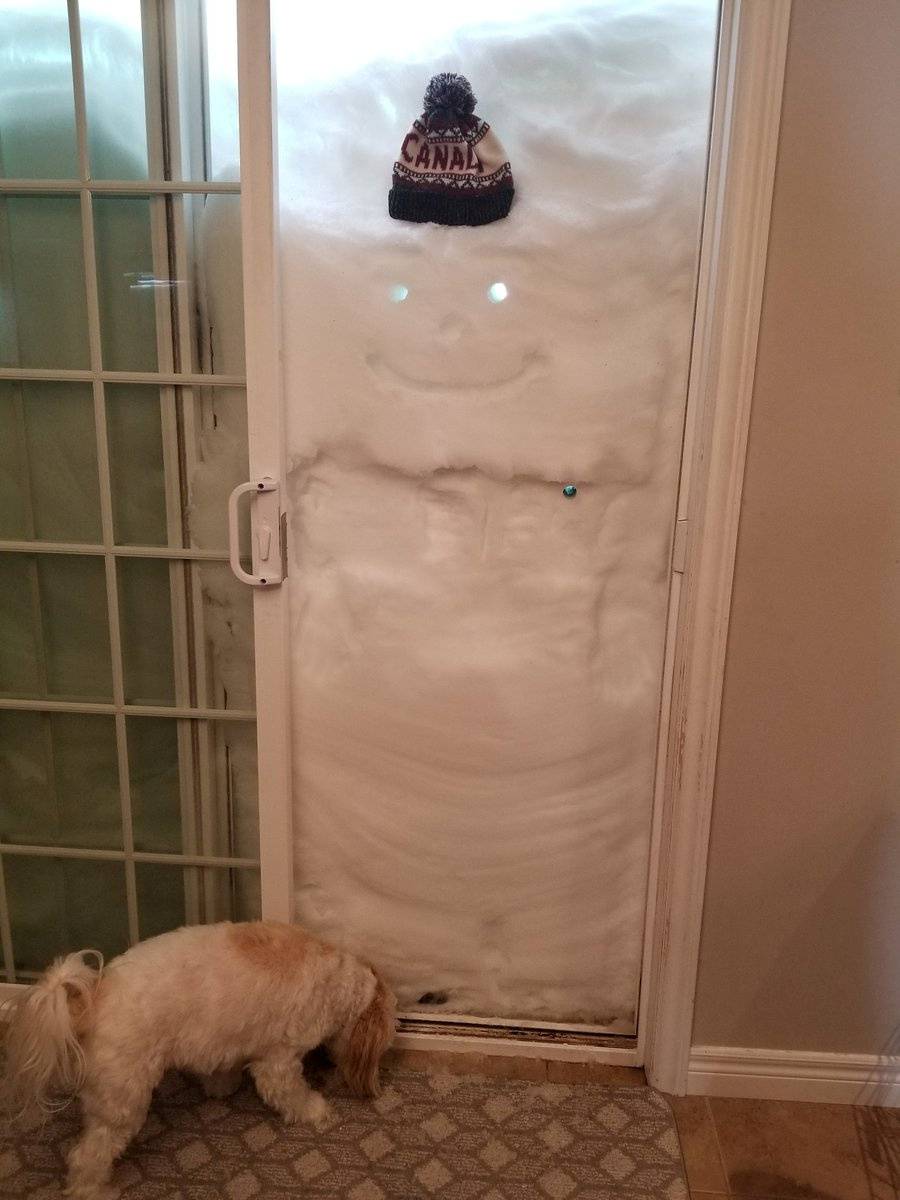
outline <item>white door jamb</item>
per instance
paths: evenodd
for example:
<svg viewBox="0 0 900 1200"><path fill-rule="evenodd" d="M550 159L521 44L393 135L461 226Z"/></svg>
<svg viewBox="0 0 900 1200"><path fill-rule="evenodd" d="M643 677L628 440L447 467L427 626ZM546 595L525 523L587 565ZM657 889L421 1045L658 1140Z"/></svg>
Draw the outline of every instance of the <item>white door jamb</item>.
<svg viewBox="0 0 900 1200"><path fill-rule="evenodd" d="M656 799L639 1030L639 1047L650 1083L673 1094L684 1094L687 1084L728 623L762 299L786 56L791 0L724 0L722 6L710 151L678 519L684 521L683 574L674 577Z"/></svg>

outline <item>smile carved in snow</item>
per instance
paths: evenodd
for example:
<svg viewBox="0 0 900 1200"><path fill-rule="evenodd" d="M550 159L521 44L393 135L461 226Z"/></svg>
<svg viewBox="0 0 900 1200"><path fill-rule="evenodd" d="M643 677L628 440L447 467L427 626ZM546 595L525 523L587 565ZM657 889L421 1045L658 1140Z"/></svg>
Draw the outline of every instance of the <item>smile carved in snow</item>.
<svg viewBox="0 0 900 1200"><path fill-rule="evenodd" d="M366 359L367 366L377 378L393 390L398 389L419 394L448 395L478 392L498 393L513 390L543 374L547 365L547 359L537 351L526 355L517 369L510 374L496 378L466 381L418 377L393 365L377 354L369 354Z"/></svg>

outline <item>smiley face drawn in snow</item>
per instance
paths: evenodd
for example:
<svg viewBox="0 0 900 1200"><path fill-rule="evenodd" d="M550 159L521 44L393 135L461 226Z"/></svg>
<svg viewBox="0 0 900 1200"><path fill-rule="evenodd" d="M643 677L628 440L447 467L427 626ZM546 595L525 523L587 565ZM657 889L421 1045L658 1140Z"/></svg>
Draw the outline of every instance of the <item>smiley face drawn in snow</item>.
<svg viewBox="0 0 900 1200"><path fill-rule="evenodd" d="M332 234L298 228L290 235L293 249L286 304L293 317L287 363L305 383L293 400L299 442L321 447L354 442L369 457L404 470L480 467L496 477L532 474L544 480L595 479L632 485L652 474L661 421L684 392L685 318L690 316L690 273L679 268L664 286L636 252L599 236L589 253L561 237L548 246L495 237L494 230L418 229L360 245Z"/></svg>

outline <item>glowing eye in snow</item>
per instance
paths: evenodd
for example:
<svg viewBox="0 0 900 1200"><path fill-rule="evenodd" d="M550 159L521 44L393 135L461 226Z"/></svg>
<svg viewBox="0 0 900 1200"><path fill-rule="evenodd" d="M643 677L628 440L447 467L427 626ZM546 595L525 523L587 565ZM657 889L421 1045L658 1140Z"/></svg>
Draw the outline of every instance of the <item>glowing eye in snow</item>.
<svg viewBox="0 0 900 1200"><path fill-rule="evenodd" d="M493 282L487 290L487 295L490 301L494 303L499 303L505 300L509 294L507 286L502 282Z"/></svg>
<svg viewBox="0 0 900 1200"><path fill-rule="evenodd" d="M403 302L409 296L409 289L405 285L397 284L390 287L389 295L392 302L397 303Z"/></svg>

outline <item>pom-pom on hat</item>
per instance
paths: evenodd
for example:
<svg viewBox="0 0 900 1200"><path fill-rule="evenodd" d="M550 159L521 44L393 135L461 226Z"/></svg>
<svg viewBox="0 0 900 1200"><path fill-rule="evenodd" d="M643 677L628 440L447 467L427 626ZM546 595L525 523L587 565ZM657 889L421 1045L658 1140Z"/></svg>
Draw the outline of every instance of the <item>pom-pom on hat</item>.
<svg viewBox="0 0 900 1200"><path fill-rule="evenodd" d="M507 216L513 200L514 188L511 168L501 144L487 123L474 115L476 100L468 80L457 74L445 72L433 76L426 89L423 115L414 121L402 144L393 172L393 185L389 194L389 216L401 220L449 225L483 225Z"/></svg>

